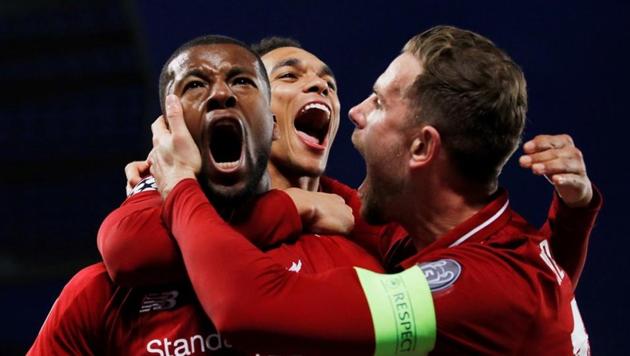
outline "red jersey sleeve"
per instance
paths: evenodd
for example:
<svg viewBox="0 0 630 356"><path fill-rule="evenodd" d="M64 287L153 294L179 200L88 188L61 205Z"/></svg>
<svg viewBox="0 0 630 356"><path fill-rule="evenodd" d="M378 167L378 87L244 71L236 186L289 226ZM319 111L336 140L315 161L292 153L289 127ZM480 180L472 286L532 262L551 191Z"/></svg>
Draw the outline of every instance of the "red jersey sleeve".
<svg viewBox="0 0 630 356"><path fill-rule="evenodd" d="M542 234L549 237L551 249L555 259L559 264L569 275L574 287L576 287L584 266L587 254L589 239L597 217L603 203L603 199L598 189L593 185L593 197L591 202L587 207L579 208L571 208L564 204L557 194L554 193L553 199L549 211L547 220L541 229Z"/></svg>
<svg viewBox="0 0 630 356"><path fill-rule="evenodd" d="M97 245L111 279L116 283L123 286L137 286L176 281L185 279L185 272L177 246L170 236L161 219L162 200L160 194L154 190L132 195L117 209L108 215L100 227L97 237Z"/></svg>
<svg viewBox="0 0 630 356"><path fill-rule="evenodd" d="M102 325L103 314L112 292L112 286L105 273L103 265L97 264L84 269L74 276L65 287L55 302L38 335L27 355L93 355L100 354L104 348L102 335L105 335Z"/></svg>
<svg viewBox="0 0 630 356"><path fill-rule="evenodd" d="M318 274L305 274L290 272L263 253L222 220L210 204L196 181L189 179L181 182L175 187L166 200L164 211L166 224L170 226L182 252L187 271L200 303L219 331L238 347L258 352L279 352L284 353L308 350L315 354L334 352L340 354L371 354L374 350L374 332L369 307L354 268L341 268Z"/></svg>
<svg viewBox="0 0 630 356"><path fill-rule="evenodd" d="M117 209L107 216L98 231L97 244L108 272L113 281L123 286L139 286L178 281L186 278L185 272L177 246L164 225L161 217L162 203L160 194L156 191L148 191L131 196ZM233 223L236 229L258 246L269 246L292 237L301 232L302 226L294 204L289 196L279 191L272 190L249 205L243 207L247 212L242 220Z"/></svg>

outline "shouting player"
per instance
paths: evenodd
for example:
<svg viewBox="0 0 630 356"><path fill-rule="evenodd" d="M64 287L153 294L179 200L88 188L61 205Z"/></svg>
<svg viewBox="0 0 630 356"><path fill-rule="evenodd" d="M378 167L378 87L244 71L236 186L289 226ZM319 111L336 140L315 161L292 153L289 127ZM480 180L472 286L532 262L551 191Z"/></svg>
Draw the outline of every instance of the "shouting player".
<svg viewBox="0 0 630 356"><path fill-rule="evenodd" d="M300 188L307 191L338 194L353 208L355 225L349 236L382 261L387 269L398 268L396 261L417 251L405 232L397 225L383 227L367 225L359 215L359 199L354 190L323 175L332 143L335 137L339 123L339 104L336 81L331 68L292 39L272 37L263 40L253 48L261 55L271 82L272 108L278 127L278 138L273 143L268 169L272 187L277 189ZM159 222L159 200L133 198L107 218L99 232L99 246L109 273L115 281L125 285L136 286L185 278L181 258ZM590 230L597 211L592 209L567 209L566 204L574 208L587 207L592 199L592 190L587 175L578 176L574 175L563 184L557 184L556 188L563 198L563 203L555 197L546 228L553 227L555 233L551 241L552 251L557 252L559 264L566 269L576 284L583 266ZM568 176L569 166L584 166L578 151L565 136L539 136L524 146L530 155L524 157L524 167L545 165L557 168L549 174L555 179ZM314 219L325 226L312 226L312 220L305 223L307 229L317 232L328 231L347 232L349 223L344 210L337 206L333 195L315 193L309 198L313 207L305 210L318 212L301 215L328 216L328 220ZM146 186L138 183L148 167L147 162L134 162L126 167L129 190L138 184L137 192ZM295 189L288 189L289 193L296 199L305 199L309 195ZM145 228L156 225L160 230ZM156 216L150 217L148 211L153 211Z"/></svg>
<svg viewBox="0 0 630 356"><path fill-rule="evenodd" d="M258 56L241 42L221 36L206 36L186 43L174 53L164 66L160 88L164 111L185 118L180 129L191 132L195 144L188 153L203 169L198 175L207 197L243 233L260 244L300 233L301 223L298 219L287 221L282 209L296 209L286 195L272 192L267 194L269 180L266 173L267 158L270 151L274 124L269 105L270 91L264 67ZM142 288L127 288L110 280L102 263L84 268L68 283L55 303L28 355L92 355L96 354L119 355L183 355L232 351L232 344L218 333L199 305L188 283L163 283ZM281 266L295 266L293 270L307 273L325 271L337 266L359 265L372 270L381 270L378 262L352 242L340 236L304 236L294 243L281 246L268 252L266 256ZM153 207L156 199L160 208L161 200L149 191L133 195L121 209L135 209L136 205ZM158 218L157 224L148 224L140 229L151 235L151 226L161 227L156 209L149 208L135 213ZM158 231L149 242L136 248L152 248L162 243ZM301 261L317 260L317 265L302 265ZM125 253L137 256L133 246ZM182 149L181 143L173 141L174 148ZM181 98L181 107L176 96L166 94L174 94ZM166 193L172 187L163 187Z"/></svg>
<svg viewBox="0 0 630 356"><path fill-rule="evenodd" d="M413 256L397 262L405 271L393 275L378 274L359 268L342 268L311 275L288 272L270 260L221 219L203 194L195 177L200 168L187 149L195 144L177 114L155 122L151 169L165 198L164 217L181 250L188 274L201 304L218 328L240 347L277 352L329 352L343 349L361 353L393 354L407 352L445 354L479 353L486 354L589 354L588 339L574 298L571 280L552 258L548 239L511 210L506 191L497 186L500 170L516 148L524 126L527 103L524 77L519 67L491 42L478 34L442 25L413 37L374 85L374 93L349 113L356 126L352 141L366 161L367 175L360 189L363 216L371 223L398 222L408 231L417 250ZM583 167L574 166L569 174L584 175ZM564 179L556 178L555 182L562 187ZM549 166L545 173L554 175Z"/></svg>

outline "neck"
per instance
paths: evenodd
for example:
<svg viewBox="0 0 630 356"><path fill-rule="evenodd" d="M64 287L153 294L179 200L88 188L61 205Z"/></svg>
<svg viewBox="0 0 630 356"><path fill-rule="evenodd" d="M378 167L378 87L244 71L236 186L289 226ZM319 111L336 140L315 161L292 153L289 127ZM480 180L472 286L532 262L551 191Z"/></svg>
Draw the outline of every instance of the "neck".
<svg viewBox="0 0 630 356"><path fill-rule="evenodd" d="M492 196L496 189L484 189L472 188L468 183L461 186L448 181L442 177L436 176L429 185L425 184L419 186L419 190L408 193L412 199L407 199L408 204L398 209L408 214L402 216L400 223L409 233L412 237L415 245L418 250L422 249L468 219L480 210L492 200Z"/></svg>
<svg viewBox="0 0 630 356"><path fill-rule="evenodd" d="M268 165L268 171L271 178L271 188L274 189L298 188L309 191L317 191L319 188L319 177L303 176L293 175L282 171L270 161Z"/></svg>

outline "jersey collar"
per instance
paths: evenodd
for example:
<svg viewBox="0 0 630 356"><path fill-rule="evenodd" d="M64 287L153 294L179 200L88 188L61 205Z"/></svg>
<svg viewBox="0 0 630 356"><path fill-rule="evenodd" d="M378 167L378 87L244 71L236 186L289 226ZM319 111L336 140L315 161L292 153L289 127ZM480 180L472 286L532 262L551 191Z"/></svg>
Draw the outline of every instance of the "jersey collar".
<svg viewBox="0 0 630 356"><path fill-rule="evenodd" d="M507 193L505 189L501 188L497 191L495 199L471 217L451 230L423 249L418 253L400 263L400 266L406 269L412 266L416 263L418 257L429 253L438 249L454 247L465 243L480 242L502 228L508 221L510 217L509 201Z"/></svg>

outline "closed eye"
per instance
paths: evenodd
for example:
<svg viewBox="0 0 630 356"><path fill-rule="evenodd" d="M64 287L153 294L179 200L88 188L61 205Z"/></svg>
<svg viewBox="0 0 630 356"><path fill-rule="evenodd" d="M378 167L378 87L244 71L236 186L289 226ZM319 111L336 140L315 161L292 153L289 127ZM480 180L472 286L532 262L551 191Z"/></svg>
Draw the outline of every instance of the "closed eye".
<svg viewBox="0 0 630 356"><path fill-rule="evenodd" d="M281 74L276 77L279 79L297 79L297 75L291 72L287 72L282 74Z"/></svg>

